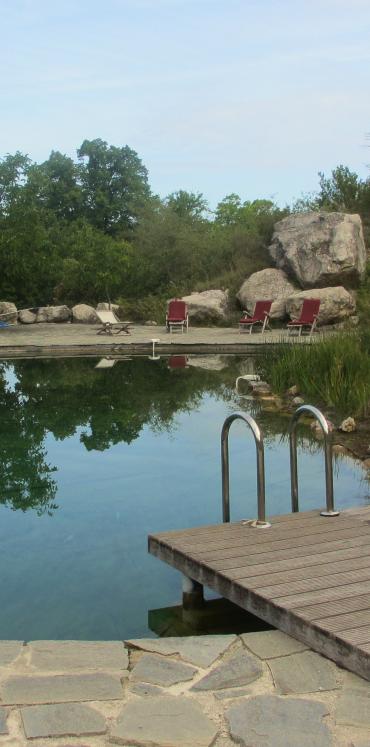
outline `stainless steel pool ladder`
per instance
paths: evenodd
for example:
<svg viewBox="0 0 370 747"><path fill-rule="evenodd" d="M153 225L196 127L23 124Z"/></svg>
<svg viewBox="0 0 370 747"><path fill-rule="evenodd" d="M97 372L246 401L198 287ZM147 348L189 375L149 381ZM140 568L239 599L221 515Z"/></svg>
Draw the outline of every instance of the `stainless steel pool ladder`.
<svg viewBox="0 0 370 747"><path fill-rule="evenodd" d="M265 510L265 482L264 459L264 446L261 432L257 423L250 415L241 413L234 413L227 417L223 425L221 435L222 478L222 494L223 516L223 523L230 522L230 506L229 483L229 456L228 441L230 426L235 420L239 419L245 422L251 429L256 443L257 461L257 494L258 516L257 520L250 522L252 526L258 528L268 528L272 525L266 521Z"/></svg>
<svg viewBox="0 0 370 747"><path fill-rule="evenodd" d="M259 426L251 416L245 413L234 413L226 418L223 425L221 435L222 483L222 497L223 519L224 523L230 522L229 460L228 438L231 424L238 419L244 421L251 429L255 440L257 457L257 494L258 518L251 522L251 526L258 528L267 528L272 525L266 521L265 502L265 481L264 458L264 448L262 436ZM332 450L331 434L326 418L317 408L309 405L303 405L297 409L292 418L289 433L292 512L299 512L298 487L297 446L296 427L299 419L304 412L308 412L314 415L322 427L324 438L325 471L326 489L326 510L321 512L321 516L330 517L339 516L339 511L334 509Z"/></svg>
<svg viewBox="0 0 370 747"><path fill-rule="evenodd" d="M334 509L333 475L332 456L332 441L329 426L325 417L317 408L309 405L303 405L295 411L291 421L289 434L290 448L291 493L292 507L292 512L299 512L298 487L297 450L297 445L296 428L299 418L306 412L313 414L320 424L323 430L324 442L325 468L326 494L326 511L321 512L321 516L333 517L339 515L339 511Z"/></svg>

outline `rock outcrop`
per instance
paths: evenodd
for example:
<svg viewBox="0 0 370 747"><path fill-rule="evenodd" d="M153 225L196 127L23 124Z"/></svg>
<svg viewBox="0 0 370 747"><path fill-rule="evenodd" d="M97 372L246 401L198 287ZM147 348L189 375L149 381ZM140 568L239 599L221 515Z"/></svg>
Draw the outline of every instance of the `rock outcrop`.
<svg viewBox="0 0 370 747"><path fill-rule="evenodd" d="M99 323L100 321L94 309L86 304L78 304L72 308L72 317L73 323L88 324L92 324Z"/></svg>
<svg viewBox="0 0 370 747"><path fill-rule="evenodd" d="M227 318L229 311L229 296L228 291L216 290L209 290L199 293L193 293L188 296L184 296L181 300L185 301L187 305L187 312L189 317L201 322L206 319L223 320Z"/></svg>
<svg viewBox="0 0 370 747"><path fill-rule="evenodd" d="M19 321L24 324L32 324L36 323L37 319L37 310L34 311L30 309L26 310L23 310L19 312L18 317Z"/></svg>
<svg viewBox="0 0 370 747"><path fill-rule="evenodd" d="M17 309L14 303L8 302L0 302L0 321L6 322L9 324L16 324L18 319L18 314Z"/></svg>
<svg viewBox="0 0 370 747"><path fill-rule="evenodd" d="M318 324L319 326L345 320L354 313L356 305L353 296L343 286L336 287L321 288L298 292L286 299L286 309L288 314L292 317L299 318L300 316L303 300L307 298L321 299Z"/></svg>
<svg viewBox="0 0 370 747"><path fill-rule="evenodd" d="M269 252L277 268L283 270L298 282L305 289L342 285L357 287L364 274L366 258L366 253L360 216L341 213L313 212L304 212L290 215L276 224Z"/></svg>
<svg viewBox="0 0 370 747"><path fill-rule="evenodd" d="M252 274L243 284L238 292L237 297L243 307L251 313L253 313L256 301L260 300L269 299L273 300L270 317L274 319L284 319L286 315L286 308L285 304L286 298L290 296L295 292L295 288L283 270L269 268Z"/></svg>
<svg viewBox="0 0 370 747"><path fill-rule="evenodd" d="M36 320L37 323L59 323L68 321L71 317L72 313L66 305L56 306L40 307L38 310Z"/></svg>

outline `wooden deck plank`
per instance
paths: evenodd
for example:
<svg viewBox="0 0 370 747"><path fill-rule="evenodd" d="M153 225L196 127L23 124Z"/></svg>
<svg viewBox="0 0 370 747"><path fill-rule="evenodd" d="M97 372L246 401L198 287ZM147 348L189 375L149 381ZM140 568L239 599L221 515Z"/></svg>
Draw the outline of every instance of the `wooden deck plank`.
<svg viewBox="0 0 370 747"><path fill-rule="evenodd" d="M271 529L261 530L239 522L149 535L149 551L174 567L298 639L342 665L370 680L370 506L343 512L336 518L321 517L319 510L276 517Z"/></svg>

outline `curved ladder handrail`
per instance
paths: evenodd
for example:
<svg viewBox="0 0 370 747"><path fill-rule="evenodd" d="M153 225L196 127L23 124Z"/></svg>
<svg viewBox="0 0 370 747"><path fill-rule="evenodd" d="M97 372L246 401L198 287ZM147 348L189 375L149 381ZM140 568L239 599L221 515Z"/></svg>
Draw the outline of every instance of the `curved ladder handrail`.
<svg viewBox="0 0 370 747"><path fill-rule="evenodd" d="M298 491L297 447L296 428L299 419L304 412L311 412L319 422L322 428L324 436L325 462L326 500L326 511L321 512L321 516L339 516L339 511L334 510L333 472L332 461L332 446L330 430L326 419L322 413L315 407L308 405L303 405L297 409L292 418L289 431L290 451L291 487L292 512L299 512Z"/></svg>
<svg viewBox="0 0 370 747"><path fill-rule="evenodd" d="M267 528L272 525L266 521L265 510L265 484L264 461L264 449L262 436L258 425L254 419L248 414L234 413L226 418L223 425L221 435L222 480L222 491L223 523L230 522L229 470L229 460L228 439L230 427L233 421L237 419L243 420L251 429L256 443L257 459L257 488L258 518L252 525L258 528Z"/></svg>

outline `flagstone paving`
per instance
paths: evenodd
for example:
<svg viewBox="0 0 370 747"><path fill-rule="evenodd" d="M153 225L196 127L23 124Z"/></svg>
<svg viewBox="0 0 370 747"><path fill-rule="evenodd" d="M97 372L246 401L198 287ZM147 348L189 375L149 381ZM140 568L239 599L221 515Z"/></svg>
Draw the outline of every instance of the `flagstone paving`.
<svg viewBox="0 0 370 747"><path fill-rule="evenodd" d="M370 683L342 669L281 632L272 630L238 636L218 636L131 640L124 646L122 642L33 641L26 645L21 642L0 642L0 746L13 747L104 747L114 744L141 747L233 747L237 744L247 747L370 747Z"/></svg>

